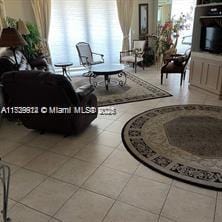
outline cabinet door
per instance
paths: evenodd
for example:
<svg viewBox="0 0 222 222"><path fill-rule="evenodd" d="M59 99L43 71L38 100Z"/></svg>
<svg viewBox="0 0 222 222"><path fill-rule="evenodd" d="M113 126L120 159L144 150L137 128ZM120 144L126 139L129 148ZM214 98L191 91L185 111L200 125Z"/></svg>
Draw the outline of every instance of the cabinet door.
<svg viewBox="0 0 222 222"><path fill-rule="evenodd" d="M203 84L203 68L204 64L203 60L194 58L194 59L191 60L190 73L190 84L196 86L200 87L203 86L204 82Z"/></svg>
<svg viewBox="0 0 222 222"><path fill-rule="evenodd" d="M219 63L209 62L207 63L205 63L204 72L206 76L205 77L205 88L210 91L212 92L219 93L221 92L222 80L222 68L220 64Z"/></svg>

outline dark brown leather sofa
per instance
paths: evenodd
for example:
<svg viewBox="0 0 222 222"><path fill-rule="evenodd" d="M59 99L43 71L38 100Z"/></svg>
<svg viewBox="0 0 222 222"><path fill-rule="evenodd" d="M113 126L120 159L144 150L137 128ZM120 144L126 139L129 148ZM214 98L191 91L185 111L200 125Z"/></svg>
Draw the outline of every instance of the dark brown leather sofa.
<svg viewBox="0 0 222 222"><path fill-rule="evenodd" d="M60 133L67 135L74 133L79 133L85 129L97 116L97 100L96 96L92 93L95 89L91 86L86 86L74 90L71 84L64 76L53 74L49 72L35 71L15 71L11 72L3 73L1 80L3 85L3 92L5 99L6 106L11 107L38 107L38 113L23 113L25 114L17 113L13 113L14 117L19 118L26 128L38 130L42 132L46 131ZM85 112L85 107L96 107L96 112L92 113L87 113L75 114L72 109L72 113L48 113L50 112L43 113L41 109L42 107L46 107L48 111L50 107L68 108L71 107L82 107ZM36 112L36 108L29 112ZM44 108L43 112L45 112L45 108Z"/></svg>

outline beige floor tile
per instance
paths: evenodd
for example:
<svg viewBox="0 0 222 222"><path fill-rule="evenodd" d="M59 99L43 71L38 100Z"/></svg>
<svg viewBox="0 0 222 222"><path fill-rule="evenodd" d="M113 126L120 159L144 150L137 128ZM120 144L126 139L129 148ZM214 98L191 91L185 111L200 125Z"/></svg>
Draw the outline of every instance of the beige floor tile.
<svg viewBox="0 0 222 222"><path fill-rule="evenodd" d="M118 121L115 121L110 125L106 128L105 127L105 131L117 133L121 133L122 129L124 125L124 123L120 121L116 120Z"/></svg>
<svg viewBox="0 0 222 222"><path fill-rule="evenodd" d="M104 163L103 165L106 166L119 170L126 172L131 174L135 172L135 171L139 165L139 162L134 158L126 151L123 151L116 149L109 157Z"/></svg>
<svg viewBox="0 0 222 222"><path fill-rule="evenodd" d="M117 148L119 150L123 151L127 151L126 148L123 144L122 142Z"/></svg>
<svg viewBox="0 0 222 222"><path fill-rule="evenodd" d="M31 140L35 137L35 135L37 134L33 133L33 131L26 128L22 125L14 122L11 122L11 124L8 120L6 124L9 126L5 127L1 127L0 130L0 138L7 139L8 139L11 141L22 144Z"/></svg>
<svg viewBox="0 0 222 222"><path fill-rule="evenodd" d="M128 203L142 209L147 210L155 214L159 214L163 205L170 187L169 185L150 180L140 177L134 176L127 185L124 189L120 196L120 201L122 201L126 203Z"/></svg>
<svg viewBox="0 0 222 222"><path fill-rule="evenodd" d="M20 167L13 164L2 161L1 163L9 167L10 169L11 175L19 169Z"/></svg>
<svg viewBox="0 0 222 222"><path fill-rule="evenodd" d="M104 221L105 222L157 222L158 220L158 215L155 215L139 209L134 207L120 202L116 202L106 217Z"/></svg>
<svg viewBox="0 0 222 222"><path fill-rule="evenodd" d="M9 212L9 216L13 222L48 222L50 218L50 217L47 216L38 212L23 205L19 204L16 205L16 206L12 208Z"/></svg>
<svg viewBox="0 0 222 222"><path fill-rule="evenodd" d="M95 172L85 183L83 186L85 188L100 194L116 199L124 187L127 183L130 177L130 175L111 169L110 168L100 167Z"/></svg>
<svg viewBox="0 0 222 222"><path fill-rule="evenodd" d="M40 155L40 154L44 151L40 150L30 147L26 146L22 146L20 147L8 154L3 158L3 161L5 161L22 167L35 158Z"/></svg>
<svg viewBox="0 0 222 222"><path fill-rule="evenodd" d="M22 145L20 144L9 140L3 139L1 139L0 154L1 157L5 156L5 155L14 150L20 146Z"/></svg>
<svg viewBox="0 0 222 222"><path fill-rule="evenodd" d="M62 135L52 134L46 133L42 135L39 134L39 135L29 142L27 144L31 146L39 148L48 150L49 149L52 147L62 139L63 137Z"/></svg>
<svg viewBox="0 0 222 222"><path fill-rule="evenodd" d="M79 190L64 206L55 216L56 218L60 219L64 222L101 222L104 217L109 209L110 209L114 201L113 200L103 196L87 191L83 190Z"/></svg>
<svg viewBox="0 0 222 222"><path fill-rule="evenodd" d="M35 189L25 197L22 201L22 203L30 207L38 210L49 215L53 216L58 210L65 202L69 198L70 198L73 193L78 189L77 187L69 184L63 183L57 180L53 179L47 179Z"/></svg>
<svg viewBox="0 0 222 222"><path fill-rule="evenodd" d="M79 142L77 142L68 138L65 138L63 139L50 149L51 152L55 152L55 153L72 157L73 156L77 153L83 148L87 145L84 144Z"/></svg>
<svg viewBox="0 0 222 222"><path fill-rule="evenodd" d="M17 202L9 198L8 201L8 210L15 206ZM4 195L0 194L0 208L2 211L3 207L3 196Z"/></svg>
<svg viewBox="0 0 222 222"><path fill-rule="evenodd" d="M98 118L97 119L93 121L92 125L97 126L95 127L99 127L98 128L103 130L107 127L112 123L113 123L113 120L110 120Z"/></svg>
<svg viewBox="0 0 222 222"><path fill-rule="evenodd" d="M222 199L220 198L218 198L217 201L216 211L215 216L215 221L213 222L221 222L222 220Z"/></svg>
<svg viewBox="0 0 222 222"><path fill-rule="evenodd" d="M95 138L94 138L90 141L93 143L95 143L108 146L116 148L121 142L121 135L116 133L112 133L110 132L104 131Z"/></svg>
<svg viewBox="0 0 222 222"><path fill-rule="evenodd" d="M79 186L83 184L90 175L94 172L97 167L97 165L84 161L83 161L76 159L71 159L66 163L59 169L53 174L53 177L72 184Z"/></svg>
<svg viewBox="0 0 222 222"><path fill-rule="evenodd" d="M68 140L73 141L73 142L87 145L88 144L102 132L103 130L98 128L96 125L92 125L92 123L87 129L80 134L76 135L72 135L66 138Z"/></svg>
<svg viewBox="0 0 222 222"><path fill-rule="evenodd" d="M63 222L60 220L58 220L54 218L53 218L48 221L50 222Z"/></svg>
<svg viewBox="0 0 222 222"><path fill-rule="evenodd" d="M39 133L34 131L35 130L32 130L28 129L23 126L21 127L23 128L22 132L20 128L18 133L18 130L15 131L13 137L12 137L13 139L12 140L17 142L21 144L25 144L31 141L39 135Z"/></svg>
<svg viewBox="0 0 222 222"><path fill-rule="evenodd" d="M29 169L34 171L48 176L55 172L57 169L63 165L63 163L69 159L68 157L63 156L50 152L45 152L43 153L32 161L25 165L25 168Z"/></svg>
<svg viewBox="0 0 222 222"><path fill-rule="evenodd" d="M217 194L217 192L212 190L206 189L196 186L190 185L186 183L180 182L175 180L173 183L173 186L189 191L197 193L208 196L214 198L216 198Z"/></svg>
<svg viewBox="0 0 222 222"><path fill-rule="evenodd" d="M74 157L78 159L84 160L90 162L98 164L101 164L113 151L114 150L110 147L103 145L91 143L92 144L90 144L86 146L77 153Z"/></svg>
<svg viewBox="0 0 222 222"><path fill-rule="evenodd" d="M19 170L15 172L16 173L12 175L10 185L10 190L9 194L10 198L11 198L18 201L21 199L31 191L42 182L46 177L37 173L32 172L28 170L23 169L19 169Z"/></svg>
<svg viewBox="0 0 222 222"><path fill-rule="evenodd" d="M153 180L164 183L169 184L173 183L172 182L172 179L154 171L145 166L141 164L136 171L135 174L139 176L147 178Z"/></svg>
<svg viewBox="0 0 222 222"><path fill-rule="evenodd" d="M204 103L204 104L208 105L221 106L222 106L222 100L220 100L217 98L213 98L209 96L208 95Z"/></svg>
<svg viewBox="0 0 222 222"><path fill-rule="evenodd" d="M222 199L222 192L218 192L218 198Z"/></svg>
<svg viewBox="0 0 222 222"><path fill-rule="evenodd" d="M171 220L167 218L163 217L160 217L158 222L176 222L178 221Z"/></svg>
<svg viewBox="0 0 222 222"><path fill-rule="evenodd" d="M216 200L213 198L194 193L173 187L172 188L169 194L162 212L162 215L168 218L181 222L188 222L192 221L199 222L213 222L214 213Z"/></svg>

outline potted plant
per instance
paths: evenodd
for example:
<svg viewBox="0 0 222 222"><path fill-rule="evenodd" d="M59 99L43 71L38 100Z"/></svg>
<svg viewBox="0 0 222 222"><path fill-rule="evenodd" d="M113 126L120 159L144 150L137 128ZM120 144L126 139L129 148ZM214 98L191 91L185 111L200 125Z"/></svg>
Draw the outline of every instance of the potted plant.
<svg viewBox="0 0 222 222"><path fill-rule="evenodd" d="M176 48L179 35L179 31L185 28L186 18L186 16L182 14L181 15L178 19L175 19L173 16L173 19L167 22L162 26L160 26L159 36L156 36L156 55L158 59L162 62L166 57L172 54L176 54Z"/></svg>

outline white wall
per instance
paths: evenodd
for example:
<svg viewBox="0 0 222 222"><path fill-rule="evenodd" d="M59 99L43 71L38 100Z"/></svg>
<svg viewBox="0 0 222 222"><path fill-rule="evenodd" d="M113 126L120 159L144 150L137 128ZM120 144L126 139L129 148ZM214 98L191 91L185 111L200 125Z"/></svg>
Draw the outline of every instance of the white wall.
<svg viewBox="0 0 222 222"><path fill-rule="evenodd" d="M33 11L31 5L31 0L6 0L5 3L6 11L6 15L13 18L18 19L20 18L21 19L27 22L35 22Z"/></svg>

